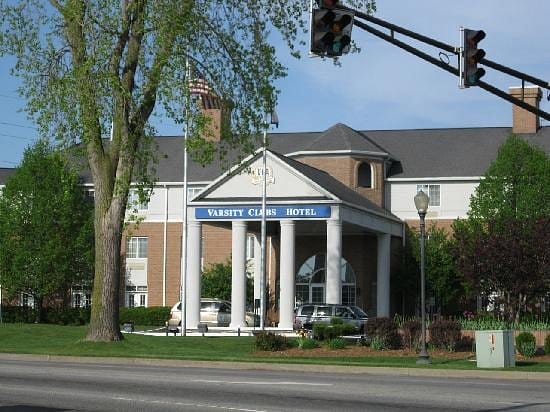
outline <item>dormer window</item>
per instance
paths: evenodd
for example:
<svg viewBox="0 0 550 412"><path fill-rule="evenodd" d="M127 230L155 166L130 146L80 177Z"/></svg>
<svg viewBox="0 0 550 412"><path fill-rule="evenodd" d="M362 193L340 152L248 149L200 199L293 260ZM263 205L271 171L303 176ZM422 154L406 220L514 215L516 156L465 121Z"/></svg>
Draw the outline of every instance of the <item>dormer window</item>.
<svg viewBox="0 0 550 412"><path fill-rule="evenodd" d="M359 165L357 175L357 179L358 187L367 188L373 188L373 176L372 167L370 163L364 162Z"/></svg>

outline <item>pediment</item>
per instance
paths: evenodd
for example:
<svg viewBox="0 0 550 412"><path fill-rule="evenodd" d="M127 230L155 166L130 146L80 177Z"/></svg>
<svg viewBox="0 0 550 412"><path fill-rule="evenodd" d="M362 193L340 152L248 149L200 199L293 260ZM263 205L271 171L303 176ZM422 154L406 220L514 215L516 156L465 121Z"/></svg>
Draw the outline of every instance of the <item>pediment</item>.
<svg viewBox="0 0 550 412"><path fill-rule="evenodd" d="M214 201L244 201L261 199L262 195L263 173L262 148L260 150L223 175L202 191L200 195L194 199L192 203ZM268 150L266 154L267 184L267 198L273 200L307 200L338 200L333 195Z"/></svg>

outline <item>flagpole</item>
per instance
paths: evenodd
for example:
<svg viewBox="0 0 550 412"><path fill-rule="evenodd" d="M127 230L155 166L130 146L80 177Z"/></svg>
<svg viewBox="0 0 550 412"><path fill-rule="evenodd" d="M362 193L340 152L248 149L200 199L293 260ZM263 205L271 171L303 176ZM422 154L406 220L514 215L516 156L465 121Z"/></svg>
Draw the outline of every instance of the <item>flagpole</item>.
<svg viewBox="0 0 550 412"><path fill-rule="evenodd" d="M187 284L187 255L188 233L188 218L187 214L188 210L188 181L188 162L187 143L189 124L188 118L189 116L189 93L187 93L185 105L185 121L183 157L184 180L183 185L183 213L182 236L182 249L180 291L181 313L181 327L180 336L186 336L186 330L187 296L186 292ZM188 90L190 78L190 68L188 55L186 58L186 74L185 78L186 84L185 86Z"/></svg>
<svg viewBox="0 0 550 412"><path fill-rule="evenodd" d="M268 123L267 122L267 113L265 113L264 118L263 146L262 167L263 174L262 187L262 202L261 225L261 261L260 294L260 329L265 331L266 305L266 192L267 186L266 153L266 143Z"/></svg>

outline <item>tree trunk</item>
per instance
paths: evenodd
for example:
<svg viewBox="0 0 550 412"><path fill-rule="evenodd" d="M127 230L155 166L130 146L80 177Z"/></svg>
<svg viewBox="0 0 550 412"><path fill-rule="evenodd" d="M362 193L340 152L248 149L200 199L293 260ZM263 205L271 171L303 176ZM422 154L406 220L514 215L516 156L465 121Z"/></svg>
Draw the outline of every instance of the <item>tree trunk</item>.
<svg viewBox="0 0 550 412"><path fill-rule="evenodd" d="M120 262L120 248L124 215L123 199L116 197L111 199L107 208L102 206L107 202L102 197L106 196L103 190L97 190L99 198L96 198L95 217L95 244L96 250L94 283L92 301L90 324L86 340L94 341L118 341L123 339L120 329L119 321Z"/></svg>

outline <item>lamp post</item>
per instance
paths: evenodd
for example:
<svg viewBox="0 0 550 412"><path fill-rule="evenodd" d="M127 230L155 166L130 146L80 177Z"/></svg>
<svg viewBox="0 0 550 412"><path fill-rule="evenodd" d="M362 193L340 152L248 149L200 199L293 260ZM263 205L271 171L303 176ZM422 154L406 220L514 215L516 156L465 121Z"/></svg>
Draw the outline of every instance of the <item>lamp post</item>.
<svg viewBox="0 0 550 412"><path fill-rule="evenodd" d="M429 203L429 196L421 190L414 196L414 202L420 218L420 230L421 236L420 240L421 274L421 320L422 324L421 349L416 364L426 364L431 363L429 355L426 348L426 318L425 295L425 218Z"/></svg>

